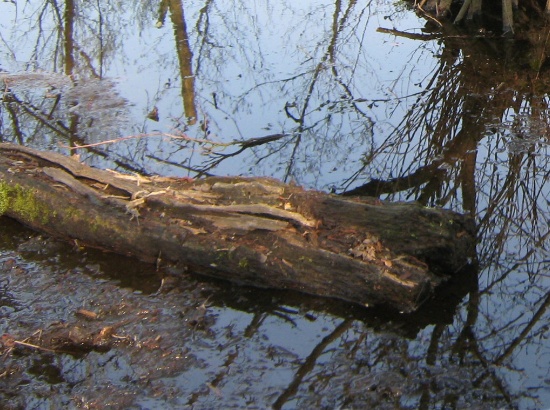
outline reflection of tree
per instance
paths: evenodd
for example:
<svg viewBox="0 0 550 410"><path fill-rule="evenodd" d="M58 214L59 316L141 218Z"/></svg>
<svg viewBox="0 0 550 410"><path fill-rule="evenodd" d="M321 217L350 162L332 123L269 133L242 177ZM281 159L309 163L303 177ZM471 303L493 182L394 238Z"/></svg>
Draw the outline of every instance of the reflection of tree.
<svg viewBox="0 0 550 410"><path fill-rule="evenodd" d="M329 102L336 106L345 101L349 103L348 109L355 112L359 118L363 120L365 129L359 133L372 134L372 121L358 105L351 89L343 80L339 72L336 54L339 41L343 30L349 24L349 20L357 1L351 0L345 9L341 1L335 2L335 7L332 17L332 31L326 49L319 61L313 69L303 97L301 103L294 102L285 106L285 111L288 117L298 123L291 140L286 142L291 149L291 153L283 177L285 181L292 177L296 176L294 168L297 160L298 150L305 134L310 132L309 137L314 140L320 130L312 124L307 124L310 112L321 111L321 106L329 103L328 99L319 106L311 106L313 94L319 86L320 77L325 71L329 71L333 76L336 89L334 93L338 93L338 87L343 95L339 101ZM325 121L330 122L330 112L324 118L314 120L318 123ZM298 114L297 118L290 113L290 107L296 107ZM329 138L323 138L323 143L328 143ZM314 148L315 153L321 151Z"/></svg>
<svg viewBox="0 0 550 410"><path fill-rule="evenodd" d="M331 23L321 37L311 38L311 43L300 41L293 52L299 54L298 71L288 70L275 77L261 68L270 64L263 52L262 31L252 10L247 5L239 5L242 12L237 22L223 7L233 8L210 0L195 15L192 10L183 14L182 2L165 0L159 3L157 27L170 15L174 31L171 40L175 43L180 91L186 117L201 120L194 128L194 120L179 121L181 114L165 108L159 111L161 116L174 118L176 128L195 136L217 140L224 143L235 139L236 151L204 151L200 144L185 142L166 144L159 149L159 143L142 140L110 150L111 159L118 157L134 167L145 158L200 174L212 173L226 164L230 158L245 157L246 164L257 173L266 173L311 184L326 170L342 170L358 159L361 151L371 143L373 122L368 112L368 101L361 96L354 75L370 69L354 55L348 55L349 41L359 29L364 31L369 17L368 8L356 8L356 1L334 3L331 13ZM64 72L72 72L79 85L88 78L101 77L118 44L111 34L120 24L91 4L81 5L77 0L69 0L64 7L45 3L42 10L50 10L52 19L60 29L56 32L57 36L46 41L43 33L37 33L37 47L43 58L56 62L51 71L56 71L59 62L64 63ZM239 123L235 127L237 135L232 135L226 120L264 106L266 110L250 116L251 120L276 110L285 111L286 117L281 117L280 124L262 124L254 134L241 132ZM108 133L111 140L115 130L101 130L106 124L96 117L91 122L80 118L77 130L66 117L67 128L82 140L76 144L99 141ZM308 19L284 34L286 42L308 37L312 21ZM153 99L154 106L170 92L171 86L169 81L161 84ZM76 103L68 107L73 118L88 112ZM141 20L153 14L153 6L139 11ZM326 14L326 8L317 6L310 14ZM224 82L219 79L233 74L240 80ZM159 55L159 66L166 65L165 55ZM246 92L233 85L245 81ZM278 128L275 132L262 132L261 128ZM188 24L189 16L196 16L195 24ZM197 90L196 78L201 79L202 89ZM354 40L361 47L353 53L362 53L362 42ZM97 46L85 51L87 43ZM284 136L273 140L272 135ZM240 21L249 19L250 25ZM206 83L212 90L204 89ZM139 132L147 132L144 126Z"/></svg>
<svg viewBox="0 0 550 410"><path fill-rule="evenodd" d="M175 43L177 52L180 70L181 92L184 110L188 119L188 124L192 125L195 124L197 117L197 112L195 104L195 87L194 85L195 79L193 74L192 63L193 56L190 48L188 32L181 0L163 0L160 5L159 14L159 25L163 24L167 12L169 9L174 31Z"/></svg>
<svg viewBox="0 0 550 410"><path fill-rule="evenodd" d="M101 78L108 55L106 51L113 45L106 43L110 38L108 31L109 22L104 19L102 8L89 3L81 4L74 0L67 0L62 4L47 2L36 6L39 11L37 24L28 28L28 32L18 34L23 38L34 38L35 43L33 52L39 72L4 74L0 75L5 87L3 100L10 122L3 122L2 139L6 141L16 138L19 143L50 147L60 142L70 146L81 145L88 141L119 133L123 117L125 101L114 93L112 83ZM46 35L50 23L57 27L52 36ZM105 153L93 149L94 154L100 157L106 157ZM121 167L133 169L122 162L114 159ZM92 50L84 50L84 44L91 44Z"/></svg>
<svg viewBox="0 0 550 410"><path fill-rule="evenodd" d="M502 64L478 45L473 48L466 42L456 44L448 39L443 50L439 68L434 72L427 91L418 98L394 132L376 146L364 161L364 165L347 182L347 187L369 174L375 178L345 193L413 199L427 205L444 205L466 210L479 219L479 256L481 265L485 270L478 294L471 293L466 308L467 318L461 330L456 325L452 331L456 338L455 346L440 326L433 329L429 363L458 355L462 371L468 371L474 387L492 390L504 400L500 405L511 405L530 396L516 396L505 380L509 377L520 377L522 350L527 346L547 353L549 347L539 339L548 337L547 320L549 295L543 284L549 266L545 244L550 233L548 208L550 194L547 182L549 168L546 135L550 122L548 96L538 91L545 82L541 76L536 84L523 82L517 68ZM488 58L469 58L480 54ZM422 398L427 407L430 400Z"/></svg>
<svg viewBox="0 0 550 410"><path fill-rule="evenodd" d="M208 1L198 14L196 26L195 55L195 76L205 84L212 84L214 88L209 94L204 93L204 118L201 125L204 136L224 142L230 139L227 126L221 126L220 117L233 117L236 111L245 117L253 108L252 122L262 115L264 107L270 111L282 110L287 117L281 119L283 132L242 135L237 123L236 149L205 151L195 144L187 147L190 151L199 150L207 156L190 162L179 161L182 166L202 174L211 172L231 158L242 155L255 173L266 173L261 170L266 169L284 179L306 180L311 183L318 178L323 169L340 168L349 161L349 153L369 144L372 133L373 122L368 113L367 101L359 96L353 74L363 68L347 51L349 38L355 36L355 30L363 30L368 20L368 9L357 8L355 1L334 3L331 13L331 24L323 34L324 38L316 37L312 46L301 42L296 47L301 60L297 62L300 71L289 71L275 77L270 73L264 73L263 67L271 64L263 53L262 32L265 28L259 27L258 18L248 6L240 6L244 14L237 23L228 18L234 13L224 11L217 2ZM292 27L284 35L284 41L293 41L308 35L309 20L305 20L302 26ZM235 76L239 82L246 81L246 91L233 88L233 82L220 82L219 77L223 68L227 77ZM172 164L178 163L179 148L173 148ZM266 124L267 131L280 125ZM314 11L326 13L325 8ZM262 25L276 24L275 20ZM249 18L251 24L242 23Z"/></svg>
<svg viewBox="0 0 550 410"><path fill-rule="evenodd" d="M508 67L496 64L493 58L475 60L465 56L481 54L479 47L471 51L467 43L452 44L449 39L433 77L394 132L371 147L362 167L346 181L345 187L357 186L350 193L367 193L371 195L415 199L427 205L443 205L464 209L479 218L480 261L485 270L477 289L472 291L457 313L453 325L439 324L421 331L416 341L407 341L395 336L374 334L359 323L347 321L343 332L337 327L320 343L312 347L310 355L301 358L293 376L280 390L274 402L276 406L297 399L302 407L363 407L408 405L417 408L480 406L493 408L534 402L534 393L517 391L509 379L522 377L518 364L526 346L547 352L548 347L540 341L549 336L545 323L549 299L537 272L548 270L543 246L548 235L546 156L537 156L536 146L544 148L546 142L538 137L548 126L547 96L537 97ZM334 51L353 5L346 8L339 2L334 13L330 39L317 61L305 72L277 81L284 91L301 84L302 97L287 101L283 108L289 122L294 123L288 132L252 140L266 143L248 146L244 141L234 152L210 151L210 167L242 153L243 149L264 147L256 150L258 162L285 156L282 175L300 177L298 167L308 161L299 158L304 149L324 155L323 145L339 141L329 131L334 124L331 114L340 110L362 120L362 132L370 136L372 124L357 104L364 101L347 91ZM332 84L345 97L324 99L318 96L320 85ZM266 316L256 315L253 330L258 333ZM224 105L224 93L217 91L213 106ZM372 176L376 178L357 187L359 180ZM338 349L327 351L328 344L338 344ZM503 298L495 300L491 295L498 292ZM261 89L266 83L259 83L253 90ZM527 279L534 282L520 286ZM199 172L212 169L198 167ZM240 96L245 102L247 93Z"/></svg>
<svg viewBox="0 0 550 410"><path fill-rule="evenodd" d="M64 50L65 70L65 74L69 76L76 74L73 72L75 63L74 52L74 27L75 7L74 0L66 0L65 5L63 17L63 40Z"/></svg>

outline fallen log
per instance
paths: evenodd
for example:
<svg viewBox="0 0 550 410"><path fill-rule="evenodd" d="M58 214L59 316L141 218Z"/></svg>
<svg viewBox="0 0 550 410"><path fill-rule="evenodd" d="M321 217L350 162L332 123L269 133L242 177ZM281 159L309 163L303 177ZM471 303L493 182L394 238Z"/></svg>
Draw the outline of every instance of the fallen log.
<svg viewBox="0 0 550 410"><path fill-rule="evenodd" d="M474 227L471 218L447 210L427 208L415 203L390 203L371 198L343 198L286 184L270 178L212 177L192 181L184 178L147 177L91 168L73 159L54 152L44 152L13 144L0 143L0 215L11 217L32 228L85 246L89 246L136 257L143 261L175 264L192 272L263 288L290 289L365 305L387 305L404 312L414 311L443 282L471 263L475 250Z"/></svg>

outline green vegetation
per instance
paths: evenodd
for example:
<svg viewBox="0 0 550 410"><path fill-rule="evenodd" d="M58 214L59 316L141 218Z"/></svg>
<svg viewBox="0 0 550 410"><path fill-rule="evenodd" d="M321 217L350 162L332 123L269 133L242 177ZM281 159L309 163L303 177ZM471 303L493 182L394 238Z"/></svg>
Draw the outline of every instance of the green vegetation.
<svg viewBox="0 0 550 410"><path fill-rule="evenodd" d="M4 214L9 210L20 215L24 220L31 221L36 221L41 220L42 224L48 222L49 210L39 203L33 191L22 187L18 184L12 185L4 181L0 181L0 215Z"/></svg>
<svg viewBox="0 0 550 410"><path fill-rule="evenodd" d="M7 183L4 181L0 181L0 216L4 214L8 209L9 205L9 201L8 188Z"/></svg>

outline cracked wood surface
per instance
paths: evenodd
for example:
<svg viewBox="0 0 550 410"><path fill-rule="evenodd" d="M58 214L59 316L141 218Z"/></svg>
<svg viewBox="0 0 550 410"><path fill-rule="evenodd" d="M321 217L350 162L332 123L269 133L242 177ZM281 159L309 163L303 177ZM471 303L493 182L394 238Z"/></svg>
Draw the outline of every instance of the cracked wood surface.
<svg viewBox="0 0 550 410"><path fill-rule="evenodd" d="M474 223L468 217L445 210L425 208L415 203L391 203L372 198L342 198L285 184L270 178L215 177L191 181L185 178L147 177L91 168L59 153L38 151L14 144L0 144L0 212L38 230L83 244L136 257L147 262L161 260L198 273L258 287L296 290L316 295L332 297L363 305L384 304L405 312L414 311L438 285L470 263L475 254Z"/></svg>

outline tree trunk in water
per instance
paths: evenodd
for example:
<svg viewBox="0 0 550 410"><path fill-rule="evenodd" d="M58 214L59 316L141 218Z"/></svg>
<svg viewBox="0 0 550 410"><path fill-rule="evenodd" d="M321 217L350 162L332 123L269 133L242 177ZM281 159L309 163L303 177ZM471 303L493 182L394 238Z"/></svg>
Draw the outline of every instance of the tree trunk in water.
<svg viewBox="0 0 550 410"><path fill-rule="evenodd" d="M144 261L170 263L193 272L258 287L295 290L317 295L336 298L363 305L383 304L407 312L413 311L444 281L475 260L475 235L473 222L469 217L445 210L427 208L415 203L390 203L371 198L342 198L285 184L268 178L209 178L192 181L176 178L130 176L92 168L57 153L39 151L11 144L0 144L0 214L13 218L37 230L81 244L136 257Z"/></svg>

